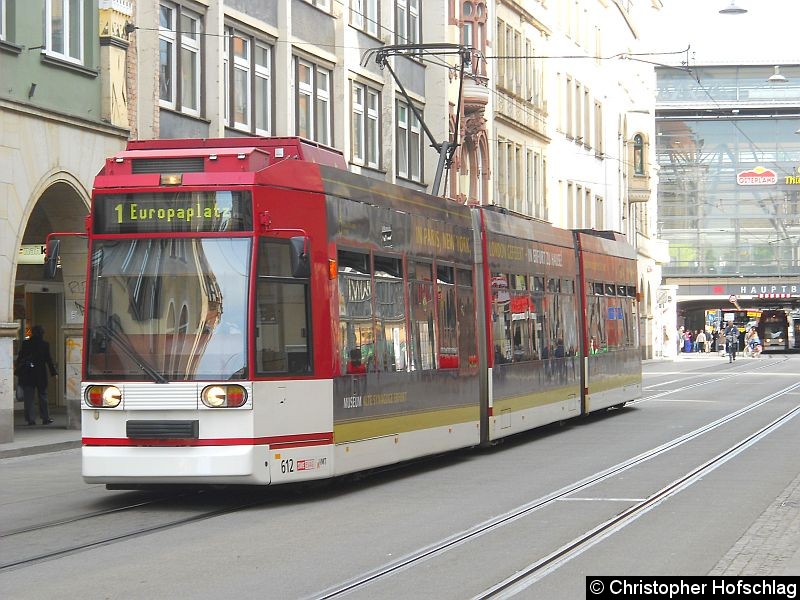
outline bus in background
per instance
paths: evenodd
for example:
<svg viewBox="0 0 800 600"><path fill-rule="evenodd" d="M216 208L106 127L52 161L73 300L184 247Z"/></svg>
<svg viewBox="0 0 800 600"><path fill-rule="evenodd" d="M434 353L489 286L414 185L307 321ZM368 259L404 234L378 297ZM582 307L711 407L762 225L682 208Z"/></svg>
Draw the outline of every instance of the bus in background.
<svg viewBox="0 0 800 600"><path fill-rule="evenodd" d="M785 310L763 310L759 320L757 328L764 350L779 350L788 351L789 347L789 321L788 316Z"/></svg>

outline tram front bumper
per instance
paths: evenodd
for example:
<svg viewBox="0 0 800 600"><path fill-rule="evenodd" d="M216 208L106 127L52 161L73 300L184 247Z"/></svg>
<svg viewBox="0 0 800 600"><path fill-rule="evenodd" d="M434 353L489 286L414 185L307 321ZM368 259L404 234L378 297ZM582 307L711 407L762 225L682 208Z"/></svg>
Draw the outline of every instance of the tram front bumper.
<svg viewBox="0 0 800 600"><path fill-rule="evenodd" d="M271 483L267 464L268 446L244 445L177 447L142 447L84 446L82 452L82 476L86 483L168 484L237 484L264 485Z"/></svg>

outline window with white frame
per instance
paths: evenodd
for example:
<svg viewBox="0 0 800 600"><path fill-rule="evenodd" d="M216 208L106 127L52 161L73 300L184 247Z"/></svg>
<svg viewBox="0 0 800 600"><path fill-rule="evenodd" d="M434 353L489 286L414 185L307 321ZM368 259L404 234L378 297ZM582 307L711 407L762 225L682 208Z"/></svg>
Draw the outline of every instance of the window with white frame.
<svg viewBox="0 0 800 600"><path fill-rule="evenodd" d="M0 0L0 40L5 40L7 35L6 32L6 10L7 0Z"/></svg>
<svg viewBox="0 0 800 600"><path fill-rule="evenodd" d="M234 127L249 130L250 126L251 88L251 72L252 66L250 56L250 40L235 34L232 39L233 73L232 81L233 103L232 123Z"/></svg>
<svg viewBox="0 0 800 600"><path fill-rule="evenodd" d="M574 122L574 91L573 80L568 74L565 79L565 89L566 111L566 126L565 131L568 138L573 139L575 135Z"/></svg>
<svg viewBox="0 0 800 600"><path fill-rule="evenodd" d="M331 145L331 96L330 92L331 82L331 71L316 67L315 72L316 85L315 94L315 109L316 113L315 118L315 140L321 143Z"/></svg>
<svg viewBox="0 0 800 600"><path fill-rule="evenodd" d="M508 188L507 184L508 168L508 143L502 139L498 139L496 143L497 147L496 158L497 162L495 171L496 175L497 193L496 203L504 206L508 206Z"/></svg>
<svg viewBox="0 0 800 600"><path fill-rule="evenodd" d="M486 69L485 60L479 58L485 54L485 30L487 15L486 6L484 0L463 0L461 3L461 23L462 33L461 38L463 44L473 48L478 51L473 54L469 67L472 72L484 75L486 74Z"/></svg>
<svg viewBox="0 0 800 600"><path fill-rule="evenodd" d="M295 57L294 62L295 94L295 134L328 145L332 145L331 71L308 61Z"/></svg>
<svg viewBox="0 0 800 600"><path fill-rule="evenodd" d="M529 101L537 107L544 110L543 73L539 59L530 58L526 60L527 65L528 95ZM525 55L531 57L535 55L535 47L532 43Z"/></svg>
<svg viewBox="0 0 800 600"><path fill-rule="evenodd" d="M594 106L594 135L595 153L597 157L601 158L604 154L603 125L603 120L602 118L603 114L602 105L599 101L595 101Z"/></svg>
<svg viewBox="0 0 800 600"><path fill-rule="evenodd" d="M588 148L592 148L592 143L591 136L592 132L591 125L591 98L590 91L584 86L583 122L583 132L584 138L583 143Z"/></svg>
<svg viewBox="0 0 800 600"><path fill-rule="evenodd" d="M377 37L379 32L379 11L378 0L351 0L351 25L373 36Z"/></svg>
<svg viewBox="0 0 800 600"><path fill-rule="evenodd" d="M272 46L256 37L230 27L226 27L226 42L223 49L223 55L225 107L224 116L226 125L235 129L263 135L272 135Z"/></svg>
<svg viewBox="0 0 800 600"><path fill-rule="evenodd" d="M351 143L351 158L352 162L374 168L380 168L380 141L379 137L380 127L379 119L380 111L380 93L366 85L352 81L352 120Z"/></svg>
<svg viewBox="0 0 800 600"><path fill-rule="evenodd" d="M200 113L200 38L201 28L199 16L193 14L183 10L180 17L181 55L180 62L181 84L181 105L183 110L196 114Z"/></svg>
<svg viewBox="0 0 800 600"><path fill-rule="evenodd" d="M194 115L199 115L201 111L201 67L202 58L201 49L202 23L201 16L177 4L163 3L159 7L159 97L161 106L177 110Z"/></svg>
<svg viewBox="0 0 800 600"><path fill-rule="evenodd" d="M506 87L506 61L504 57L507 52L504 35L505 25L503 21L498 19L496 29L496 41L497 47L496 54L501 58L497 60L496 73L496 80L499 87Z"/></svg>
<svg viewBox="0 0 800 600"><path fill-rule="evenodd" d="M84 13L84 0L48 0L45 4L45 32L46 36L45 49L47 53L70 62L83 63ZM2 8L5 12L6 2L3 2Z"/></svg>
<svg viewBox="0 0 800 600"><path fill-rule="evenodd" d="M644 145L643 138L639 133L633 137L633 157L634 175L644 175Z"/></svg>
<svg viewBox="0 0 800 600"><path fill-rule="evenodd" d="M416 44L421 43L421 21L420 17L421 9L421 0L396 0L395 23L395 34L397 44Z"/></svg>
<svg viewBox="0 0 800 600"><path fill-rule="evenodd" d="M304 0L308 3L324 11L329 12L330 10L331 0Z"/></svg>
<svg viewBox="0 0 800 600"><path fill-rule="evenodd" d="M255 58L254 62L255 68L255 128L257 134L264 135L271 135L272 130L271 123L272 102L271 77L271 48L267 45L255 43Z"/></svg>
<svg viewBox="0 0 800 600"><path fill-rule="evenodd" d="M574 131L575 142L582 142L584 137L583 131L582 110L582 84L576 81L574 88L574 98L572 106L573 106L575 119Z"/></svg>
<svg viewBox="0 0 800 600"><path fill-rule="evenodd" d="M162 105L174 108L176 101L176 79L175 75L177 70L176 51L176 7L161 4L159 8L159 98Z"/></svg>
<svg viewBox="0 0 800 600"><path fill-rule="evenodd" d="M422 132L420 122L408 104L398 101L397 112L396 144L397 148L397 176L417 182L422 182Z"/></svg>
<svg viewBox="0 0 800 600"><path fill-rule="evenodd" d="M535 208L536 182L536 168L535 155L532 149L526 149L526 161L525 174L526 178L525 193L525 209L524 213L529 215L534 216Z"/></svg>
<svg viewBox="0 0 800 600"><path fill-rule="evenodd" d="M398 102L397 113L397 130L396 134L397 138L396 142L397 150L397 175L400 177L408 177L408 124L409 110L406 104Z"/></svg>

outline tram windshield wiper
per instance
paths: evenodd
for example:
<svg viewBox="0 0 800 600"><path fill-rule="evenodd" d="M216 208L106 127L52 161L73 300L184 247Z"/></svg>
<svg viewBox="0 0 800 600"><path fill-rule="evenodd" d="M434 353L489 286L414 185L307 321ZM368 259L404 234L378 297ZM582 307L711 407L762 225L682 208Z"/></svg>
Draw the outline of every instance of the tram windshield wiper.
<svg viewBox="0 0 800 600"><path fill-rule="evenodd" d="M105 325L98 325L97 329L114 341L127 356L146 374L156 383L163 384L169 383L166 378L143 359L124 336L110 327Z"/></svg>

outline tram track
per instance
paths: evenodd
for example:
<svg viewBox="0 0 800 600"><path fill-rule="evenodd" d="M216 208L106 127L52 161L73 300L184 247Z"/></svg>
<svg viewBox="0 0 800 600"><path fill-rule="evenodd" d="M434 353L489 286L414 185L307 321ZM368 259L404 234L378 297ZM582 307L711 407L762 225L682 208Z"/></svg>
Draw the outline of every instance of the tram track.
<svg viewBox="0 0 800 600"><path fill-rule="evenodd" d="M580 491L607 480L672 450L800 388L799 382L768 395L701 427L523 505L434 543L407 554L374 570L311 597L316 598L334 598L363 588L367 585L433 558L499 529ZM82 543L70 544L46 552L16 553L21 557L0 564L0 573L113 544L122 542L271 503L276 499L272 494L268 500L263 495L249 500L167 521L95 538ZM531 565L526 577L535 579L538 575L549 571L585 550L593 540L601 541L604 531L609 535L629 522L618 519L603 524L550 555ZM53 521L0 534L1 539L33 534L44 529L64 526L147 507L176 497L169 496ZM693 471L645 500L641 505L633 506L623 513L631 521L659 502L682 489L681 481L689 485L699 476L700 470L692 477ZM644 401L727 380L769 366L759 364L753 370L731 372L711 379L645 397ZM491 594L500 594L514 586L531 585L530 579L521 579L503 583L507 587L492 589ZM793 417L800 408L796 407L781 418L787 420ZM722 458L717 457L714 463L722 464ZM757 433L752 436L756 442Z"/></svg>
<svg viewBox="0 0 800 600"><path fill-rule="evenodd" d="M662 488L648 497L582 535L575 538L549 555L529 565L505 580L473 597L473 600L503 599L515 596L571 560L633 522L672 496L677 494L737 456L786 423L800 413L799 404L767 425Z"/></svg>
<svg viewBox="0 0 800 600"><path fill-rule="evenodd" d="M384 565L306 598L310 600L324 600L341 597L352 592L364 589L371 584L427 561L513 523L572 495L617 476L622 473L675 449L790 393L800 390L800 381L762 398L705 425L601 471L565 486L551 493L414 551ZM679 492L737 455L799 414L799 404L754 433L734 444L708 461L692 469L663 488L614 517L579 536L505 580L477 595L475 599L509 597L534 583L563 564L633 521L671 496ZM676 393L712 382L708 381L673 390L668 393ZM649 398L661 397L667 392ZM729 378L721 377L717 381Z"/></svg>
<svg viewBox="0 0 800 600"><path fill-rule="evenodd" d="M204 511L183 517L145 527L136 528L130 531L104 536L81 543L65 546L51 551L22 557L11 561L0 563L0 573L55 559L100 547L129 540L159 532L214 518L265 505L273 501L259 497L254 499L217 509ZM26 533L32 534L46 527L52 528L69 525L92 518L97 518L132 509L154 504L145 502L116 509L112 509L79 516L10 532L0 537L8 537L20 535ZM197 496L203 491L198 489Z"/></svg>
<svg viewBox="0 0 800 600"><path fill-rule="evenodd" d="M131 504L94 511L61 519L54 520L4 532L0 532L0 540L15 536L48 529L75 523L109 515L123 513L132 510L157 505L167 501L190 496L198 495L204 491L201 490L169 496L163 496L142 501Z"/></svg>
<svg viewBox="0 0 800 600"><path fill-rule="evenodd" d="M784 358L778 362L773 361L765 364L756 365L753 369L730 371L713 378L671 389L645 396L627 403L628 405L632 405L660 398L664 396L674 394L724 381L747 374L752 373L787 362L789 358ZM694 373L690 376L695 376L708 375L705 373ZM666 382L658 385L665 385L672 382ZM656 386L649 386L643 389L649 389Z"/></svg>

